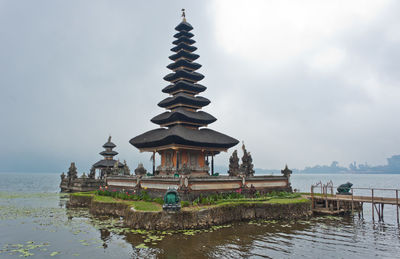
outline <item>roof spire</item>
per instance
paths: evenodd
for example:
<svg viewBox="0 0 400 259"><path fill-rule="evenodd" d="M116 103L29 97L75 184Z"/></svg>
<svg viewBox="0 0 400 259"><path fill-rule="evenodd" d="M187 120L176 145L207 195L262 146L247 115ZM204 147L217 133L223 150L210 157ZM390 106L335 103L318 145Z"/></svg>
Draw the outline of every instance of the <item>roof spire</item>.
<svg viewBox="0 0 400 259"><path fill-rule="evenodd" d="M183 22L187 22L186 21L185 9L183 7L181 11L182 11L182 13L181 17L183 18Z"/></svg>

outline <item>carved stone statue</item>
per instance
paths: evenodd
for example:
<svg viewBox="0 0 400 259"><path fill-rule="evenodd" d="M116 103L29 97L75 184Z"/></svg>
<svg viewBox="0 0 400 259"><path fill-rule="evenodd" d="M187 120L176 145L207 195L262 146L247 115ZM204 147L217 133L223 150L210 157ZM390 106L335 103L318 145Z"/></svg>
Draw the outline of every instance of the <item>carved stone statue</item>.
<svg viewBox="0 0 400 259"><path fill-rule="evenodd" d="M235 150L232 154L229 160L229 168L228 172L229 176L238 176L240 172L239 169L239 159L237 154L237 150Z"/></svg>
<svg viewBox="0 0 400 259"><path fill-rule="evenodd" d="M292 175L292 170L289 169L287 165L286 165L284 169L282 170L281 171L281 172L285 177L290 178L291 173Z"/></svg>
<svg viewBox="0 0 400 259"><path fill-rule="evenodd" d="M123 171L124 175L128 175L129 177L130 173L130 169L127 164L126 160L124 160L124 164Z"/></svg>
<svg viewBox="0 0 400 259"><path fill-rule="evenodd" d="M78 178L78 176L77 169L74 162L72 162L67 173L67 177L72 180Z"/></svg>
<svg viewBox="0 0 400 259"><path fill-rule="evenodd" d="M179 211L181 208L180 199L181 201L179 194L176 189L170 188L168 188L168 189L165 195L164 194L164 199L163 210L168 211Z"/></svg>
<svg viewBox="0 0 400 259"><path fill-rule="evenodd" d="M113 167L112 170L111 174L114 175L118 175L120 174L120 170L118 166L119 164L119 160L115 162Z"/></svg>
<svg viewBox="0 0 400 259"><path fill-rule="evenodd" d="M344 184L341 184L337 189L337 194L344 195L348 195L352 194L350 192L351 188L353 185L352 183L348 182Z"/></svg>
<svg viewBox="0 0 400 259"><path fill-rule="evenodd" d="M90 172L88 176L90 179L95 179L95 175L96 171L94 170L96 170L93 166L90 170Z"/></svg>
<svg viewBox="0 0 400 259"><path fill-rule="evenodd" d="M134 170L136 176L137 175L144 175L148 172L147 171L144 167L142 163L139 163L137 168Z"/></svg>
<svg viewBox="0 0 400 259"><path fill-rule="evenodd" d="M254 170L253 168L254 166L252 162L252 158L250 152L247 152L243 141L242 148L243 152L242 163L240 166L240 172L246 176L253 176L254 174Z"/></svg>
<svg viewBox="0 0 400 259"><path fill-rule="evenodd" d="M77 168L76 167L74 162L72 162L67 173L68 185L68 186L72 185L73 181L78 178Z"/></svg>
<svg viewBox="0 0 400 259"><path fill-rule="evenodd" d="M61 180L62 182L64 180L66 176L64 172L62 172L61 176L60 174Z"/></svg>

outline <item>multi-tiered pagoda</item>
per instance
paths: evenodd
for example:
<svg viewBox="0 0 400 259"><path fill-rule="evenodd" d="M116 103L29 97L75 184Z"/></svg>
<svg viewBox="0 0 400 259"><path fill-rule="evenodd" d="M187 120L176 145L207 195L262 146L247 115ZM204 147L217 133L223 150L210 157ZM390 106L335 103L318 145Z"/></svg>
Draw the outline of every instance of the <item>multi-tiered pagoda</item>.
<svg viewBox="0 0 400 259"><path fill-rule="evenodd" d="M114 156L118 155L118 152L117 152L113 150L116 146L112 141L111 143L111 136L109 136L108 141L102 147L106 149L98 154L102 155L104 157L103 159L97 162L92 166L92 170L94 170L99 169L101 174L101 178L110 174L112 169L115 167L122 168L124 167L124 165L118 161L114 160Z"/></svg>
<svg viewBox="0 0 400 259"><path fill-rule="evenodd" d="M192 39L194 35L190 32L194 29L186 20L184 11L183 13L183 19L181 23L174 28L179 32L174 35L176 39L173 43L175 46L170 51L176 52L168 58L174 61L166 67L173 71L163 79L171 83L161 91L171 95L157 104L168 111L158 115L150 120L154 123L160 125L160 128L152 130L131 139L130 143L142 152L153 152L153 174L154 172L154 158L157 151L161 156L161 164L157 169L156 173L161 175L172 174L208 175L210 169L208 163L208 157L211 156L211 174L213 174L213 159L214 155L236 145L238 140L213 130L204 127L216 121L216 118L201 109L211 102L198 94L206 90L206 87L197 83L205 77L196 71L202 66L195 62L200 56L194 53L197 48L192 45L196 42Z"/></svg>

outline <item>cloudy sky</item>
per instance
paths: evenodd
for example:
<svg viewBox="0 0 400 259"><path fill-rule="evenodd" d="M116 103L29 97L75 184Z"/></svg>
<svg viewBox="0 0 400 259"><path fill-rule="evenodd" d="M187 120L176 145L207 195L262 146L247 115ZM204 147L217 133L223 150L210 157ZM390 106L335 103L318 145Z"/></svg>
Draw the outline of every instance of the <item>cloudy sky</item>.
<svg viewBox="0 0 400 259"><path fill-rule="evenodd" d="M257 168L282 168L286 162L294 169L317 164L330 164L333 159L346 166L353 161L384 164L389 156L400 153L400 15L400 2L395 0L275 1L100 1L24 1L0 0L0 89L0 142L0 171L51 172L65 171L71 161L75 161L79 171L86 171L102 157L98 154L110 133L122 160L126 159L131 168L142 162L149 167L150 154L142 153L128 143L129 139L146 131L158 127L149 120L163 111L156 104L166 96L160 90L168 84L162 79L167 73L175 26L181 21L180 8L187 8L187 21L193 24L199 63L204 66L198 71L206 76L201 83L209 88L202 94L213 102L203 109L219 119L209 127L246 142ZM217 156L216 164L227 166L229 153Z"/></svg>

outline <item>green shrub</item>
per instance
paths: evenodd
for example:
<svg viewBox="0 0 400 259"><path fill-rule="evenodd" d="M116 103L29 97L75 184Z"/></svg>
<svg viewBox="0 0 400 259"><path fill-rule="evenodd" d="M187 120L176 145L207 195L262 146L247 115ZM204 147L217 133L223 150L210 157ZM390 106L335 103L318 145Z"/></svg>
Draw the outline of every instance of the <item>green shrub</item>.
<svg viewBox="0 0 400 259"><path fill-rule="evenodd" d="M140 195L140 200L147 201L152 201L152 200L150 196L147 191L143 190L143 192L142 190L140 194L139 197Z"/></svg>
<svg viewBox="0 0 400 259"><path fill-rule="evenodd" d="M181 201L181 207L187 207L191 204L190 203L189 201Z"/></svg>
<svg viewBox="0 0 400 259"><path fill-rule="evenodd" d="M162 198L158 197L156 199L155 197L153 201L161 205L165 204L164 203L164 200Z"/></svg>
<svg viewBox="0 0 400 259"><path fill-rule="evenodd" d="M198 197L191 203L195 206L197 206L198 205L200 201L199 197Z"/></svg>

